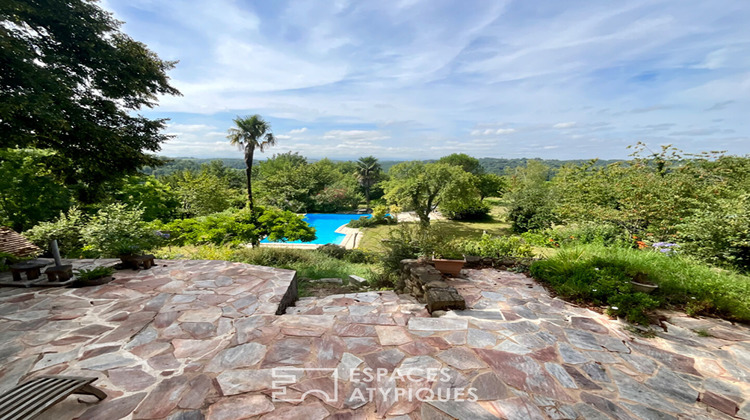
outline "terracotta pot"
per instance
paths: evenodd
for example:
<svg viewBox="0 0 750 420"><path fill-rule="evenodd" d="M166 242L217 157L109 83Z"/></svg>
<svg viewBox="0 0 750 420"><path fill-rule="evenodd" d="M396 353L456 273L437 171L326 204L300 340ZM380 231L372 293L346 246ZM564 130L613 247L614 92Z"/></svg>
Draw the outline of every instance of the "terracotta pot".
<svg viewBox="0 0 750 420"><path fill-rule="evenodd" d="M437 270L444 274L448 274L454 276L458 276L461 270L464 266L465 262L464 260L436 259L432 259L433 262Z"/></svg>

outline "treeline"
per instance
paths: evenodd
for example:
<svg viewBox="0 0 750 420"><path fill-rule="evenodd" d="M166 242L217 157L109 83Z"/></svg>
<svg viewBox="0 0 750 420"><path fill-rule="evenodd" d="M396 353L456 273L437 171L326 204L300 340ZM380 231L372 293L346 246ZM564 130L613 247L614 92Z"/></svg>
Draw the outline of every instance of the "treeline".
<svg viewBox="0 0 750 420"><path fill-rule="evenodd" d="M241 158L221 158L205 159L185 157L179 157L171 158L161 157L162 164L158 166L146 166L141 168L141 172L147 175L164 176L180 171L188 170L193 171L199 171L202 165L216 161L220 162L225 167L244 171L245 165ZM525 167L529 161L537 161L553 169L557 169L567 165L579 165L590 161L585 159L569 160L520 158L509 159L500 158L478 158L479 163L485 172L504 176L508 171L520 167ZM383 172L388 173L390 168L405 161L382 160L379 164ZM597 160L595 166L606 166L619 160ZM337 164L354 161L328 160ZM434 163L438 160L425 160L424 163ZM316 159L306 159L313 164ZM255 160L256 164L263 162Z"/></svg>

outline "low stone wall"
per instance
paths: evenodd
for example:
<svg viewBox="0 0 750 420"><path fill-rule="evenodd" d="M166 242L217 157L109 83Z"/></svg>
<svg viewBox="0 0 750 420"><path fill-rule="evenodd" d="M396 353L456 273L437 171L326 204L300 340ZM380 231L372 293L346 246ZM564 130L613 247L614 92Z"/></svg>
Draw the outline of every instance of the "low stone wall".
<svg viewBox="0 0 750 420"><path fill-rule="evenodd" d="M465 309L466 305L462 296L452 287L446 282L442 274L430 263L412 259L406 259L401 261L401 269L399 281L396 288L397 292L410 294L416 298L422 303L426 303L428 311L431 313L438 310L461 309Z"/></svg>

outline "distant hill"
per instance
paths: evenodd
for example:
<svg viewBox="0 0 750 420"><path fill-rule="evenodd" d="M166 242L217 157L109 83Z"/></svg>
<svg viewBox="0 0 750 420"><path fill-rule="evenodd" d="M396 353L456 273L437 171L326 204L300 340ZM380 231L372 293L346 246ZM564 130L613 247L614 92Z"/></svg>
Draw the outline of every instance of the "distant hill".
<svg viewBox="0 0 750 420"><path fill-rule="evenodd" d="M174 158L161 158L165 161L164 165L157 167L145 167L140 170L146 175L163 176L171 174L178 171L187 170L199 171L201 165L213 161L221 161L225 166L236 169L245 169L245 164L243 159L239 158L217 158L207 159L184 157L176 157ZM511 159L497 158L479 158L480 163L485 170L490 173L495 173L500 175L505 174L507 170L525 166L529 160L537 160L554 169L559 168L567 164L573 164L577 165L589 161L589 159L573 160L552 160L520 158ZM383 160L380 161L382 169L386 172L393 166L404 161ZM604 166L619 160L598 160L597 165ZM317 159L307 159L312 163ZM427 162L433 162L436 160L428 160Z"/></svg>

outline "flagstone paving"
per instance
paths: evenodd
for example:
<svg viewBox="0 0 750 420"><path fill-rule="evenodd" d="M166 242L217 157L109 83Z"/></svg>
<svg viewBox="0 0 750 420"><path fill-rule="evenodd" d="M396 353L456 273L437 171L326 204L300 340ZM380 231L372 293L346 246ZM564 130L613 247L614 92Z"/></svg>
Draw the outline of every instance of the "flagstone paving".
<svg viewBox="0 0 750 420"><path fill-rule="evenodd" d="M292 271L218 261L161 261L151 270L118 272L112 284L78 289L0 289L0 393L32 376L47 374L95 376L109 397L98 404L71 397L47 412L43 418L120 419L360 419L379 418L402 419L699 419L750 418L750 329L719 320L690 318L672 313L654 338L640 338L624 330L626 324L551 297L540 285L520 274L488 269L464 271L464 278L448 280L465 298L468 309L433 318L412 297L384 291L301 299L283 315L274 315L294 276Z"/></svg>

